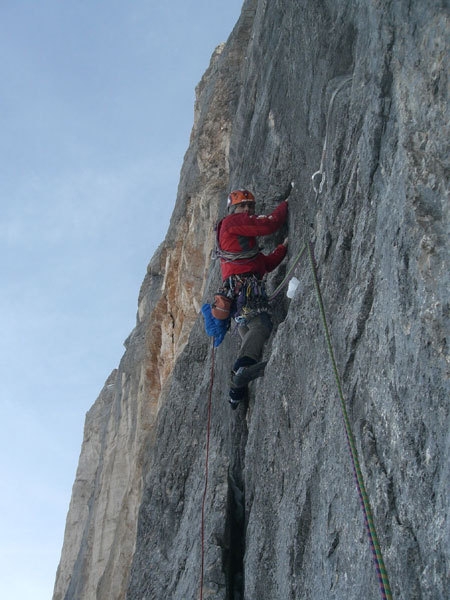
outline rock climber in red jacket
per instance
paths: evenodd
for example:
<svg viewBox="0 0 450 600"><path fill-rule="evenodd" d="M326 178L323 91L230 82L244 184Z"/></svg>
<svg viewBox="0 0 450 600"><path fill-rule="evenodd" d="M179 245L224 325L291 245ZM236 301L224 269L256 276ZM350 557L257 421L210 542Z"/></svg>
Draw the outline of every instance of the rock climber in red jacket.
<svg viewBox="0 0 450 600"><path fill-rule="evenodd" d="M261 253L256 237L273 234L286 222L288 210L288 197L292 189L291 185L277 201L282 201L269 216L255 216L255 197L249 190L236 190L230 193L228 200L229 215L220 221L217 227L218 254L220 259L223 283L222 291L227 295L234 298L232 314L238 324L238 330L242 341L240 350L232 371L230 389L230 404L234 410L247 393L247 384L252 380L264 374L265 362L260 362L264 344L269 337L273 326L270 316L267 296L263 277L278 266L286 255L287 249L287 239L268 255Z"/></svg>

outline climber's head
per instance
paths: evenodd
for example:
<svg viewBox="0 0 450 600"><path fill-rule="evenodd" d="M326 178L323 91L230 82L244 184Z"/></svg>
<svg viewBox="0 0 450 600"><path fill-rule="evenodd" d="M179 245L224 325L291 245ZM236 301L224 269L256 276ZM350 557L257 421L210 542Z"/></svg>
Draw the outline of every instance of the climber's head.
<svg viewBox="0 0 450 600"><path fill-rule="evenodd" d="M227 205L230 212L254 212L255 208L255 197L250 191L243 189L232 191L228 197L228 201Z"/></svg>

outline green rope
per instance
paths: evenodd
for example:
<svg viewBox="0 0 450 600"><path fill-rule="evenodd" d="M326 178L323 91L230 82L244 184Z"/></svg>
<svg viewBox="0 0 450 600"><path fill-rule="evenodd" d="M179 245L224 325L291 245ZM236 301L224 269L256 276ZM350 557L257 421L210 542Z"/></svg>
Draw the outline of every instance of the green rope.
<svg viewBox="0 0 450 600"><path fill-rule="evenodd" d="M316 293L324 328L328 350L332 364L340 399L343 417L345 425L346 435L350 451L355 478L364 515L365 522L369 537L372 553L377 571L378 579L383 600L392 600L392 596L387 571L385 567L379 542L374 523L373 515L366 490L358 456L356 445L346 407L340 379L331 342L331 338L328 326L314 258L312 242L308 246L309 259L313 275Z"/></svg>

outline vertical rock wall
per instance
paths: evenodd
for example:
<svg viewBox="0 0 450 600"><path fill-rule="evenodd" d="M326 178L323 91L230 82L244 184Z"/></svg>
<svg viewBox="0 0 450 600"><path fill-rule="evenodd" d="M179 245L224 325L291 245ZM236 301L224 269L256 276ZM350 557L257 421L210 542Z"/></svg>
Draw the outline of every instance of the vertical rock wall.
<svg viewBox="0 0 450 600"><path fill-rule="evenodd" d="M227 402L227 383L238 339L230 334L215 353L208 485L205 499L204 544L200 536L205 473L206 427L212 363L211 345L198 313L203 297L210 297L220 282L218 265L210 262L213 223L223 212L228 189L245 185L255 191L261 212L272 210L276 193L291 179L296 180L288 222L289 265L306 240L313 241L325 309L350 421L395 600L443 600L449 595L449 529L448 517L450 357L448 145L449 135L448 45L450 29L449 8L447 2L394 0L245 1L240 19L225 46L218 48L198 89L191 143L182 170L177 202L166 240L151 262L140 294L137 326L129 338L124 358L87 416L85 435L53 599L182 600L199 597L201 556L205 563L203 599L375 599L380 593L353 476L339 402L307 255L294 270L302 285L292 301L280 296L272 307L275 330L268 345L266 377L252 384L249 403L232 413ZM310 180L323 159L324 181L321 194L315 195ZM283 276L285 265L268 280L273 289ZM264 243L266 252L279 240L275 237Z"/></svg>

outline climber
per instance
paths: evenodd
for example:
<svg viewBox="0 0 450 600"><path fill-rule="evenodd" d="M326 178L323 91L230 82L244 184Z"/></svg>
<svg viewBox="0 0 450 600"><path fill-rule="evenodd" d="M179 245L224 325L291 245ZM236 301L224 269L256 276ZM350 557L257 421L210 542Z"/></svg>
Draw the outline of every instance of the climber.
<svg viewBox="0 0 450 600"><path fill-rule="evenodd" d="M249 190L236 190L231 192L228 198L228 215L219 222L216 229L217 237L217 253L220 259L223 284L221 291L222 295L233 299L231 313L238 325L238 329L241 339L241 347L232 370L229 394L231 407L235 409L246 396L248 383L254 379L263 375L266 362L260 362L264 345L270 335L273 326L270 316L268 302L263 278L280 264L287 252L287 237L274 251L267 255L261 252L256 239L257 236L266 236L278 230L286 221L288 209L288 197L293 187L292 183L277 200L281 204L268 216L255 216L255 196Z"/></svg>

